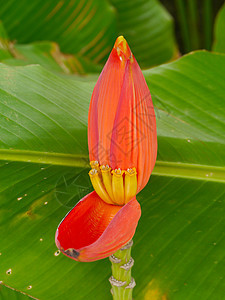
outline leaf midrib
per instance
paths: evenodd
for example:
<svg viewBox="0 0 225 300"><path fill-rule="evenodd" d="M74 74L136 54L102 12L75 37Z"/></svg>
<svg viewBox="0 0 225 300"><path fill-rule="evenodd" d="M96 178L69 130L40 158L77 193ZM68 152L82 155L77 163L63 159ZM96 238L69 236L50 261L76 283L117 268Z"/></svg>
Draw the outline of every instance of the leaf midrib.
<svg viewBox="0 0 225 300"><path fill-rule="evenodd" d="M0 160L23 162L37 163L55 165L63 166L76 167L89 168L89 160L87 154L71 154L57 153L34 151L23 150L5 149L0 149ZM225 182L225 167L221 167L209 165L205 165L186 163L179 162L157 161L154 169L152 173L154 175L161 176L178 177L199 180L213 181L220 182Z"/></svg>

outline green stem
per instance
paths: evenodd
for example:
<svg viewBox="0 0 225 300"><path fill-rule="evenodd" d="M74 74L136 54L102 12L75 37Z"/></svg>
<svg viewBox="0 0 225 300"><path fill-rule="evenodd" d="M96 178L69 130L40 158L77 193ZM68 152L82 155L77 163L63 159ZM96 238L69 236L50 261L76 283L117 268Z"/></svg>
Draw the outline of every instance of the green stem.
<svg viewBox="0 0 225 300"><path fill-rule="evenodd" d="M189 13L189 30L191 42L191 49L194 50L199 49L200 45L200 42L198 30L198 14L197 16L198 10L196 0L190 0L188 1L187 1Z"/></svg>
<svg viewBox="0 0 225 300"><path fill-rule="evenodd" d="M210 0L206 0L204 1L203 2L203 13L204 31L204 35L205 49L210 50L211 50L212 34L212 27L213 29L212 22L212 11L213 13L212 6L212 1Z"/></svg>
<svg viewBox="0 0 225 300"><path fill-rule="evenodd" d="M178 15L178 21L180 26L181 34L182 32L183 45L185 53L189 52L191 50L191 46L189 32L187 19L185 3L184 0L175 0L175 3Z"/></svg>
<svg viewBox="0 0 225 300"><path fill-rule="evenodd" d="M131 256L131 248L133 243L132 239L128 244L115 253L114 255L110 256L110 260L112 264L112 275L109 280L112 286L111 292L113 297L113 300L132 300L132 291L135 285L135 281L134 280L131 276L131 269L133 265L134 262Z"/></svg>

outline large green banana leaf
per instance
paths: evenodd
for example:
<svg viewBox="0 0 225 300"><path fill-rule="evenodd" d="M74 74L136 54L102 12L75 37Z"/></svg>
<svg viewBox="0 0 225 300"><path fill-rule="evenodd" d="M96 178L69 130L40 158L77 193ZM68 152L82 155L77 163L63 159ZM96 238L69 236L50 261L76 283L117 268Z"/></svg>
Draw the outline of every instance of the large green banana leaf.
<svg viewBox="0 0 225 300"><path fill-rule="evenodd" d="M205 52L197 52L183 57L175 62L151 69L144 73L152 94L156 110L159 146L157 163L149 183L138 196L142 209L142 215L134 239L133 256L135 260L133 275L137 283L134 292L134 299L157 300L215 300L224 299L225 279L224 269L225 259L224 251L225 245L225 210L224 206L225 184L225 113L224 109L225 97L224 91L225 81L225 55ZM0 132L0 280L4 286L0 291L0 299L4 297L5 290L10 287L42 300L73 299L111 299L110 286L107 280L110 275L110 264L108 259L91 263L81 263L73 261L59 253L54 243L54 234L58 224L64 216L78 200L92 189L87 174L88 157L87 140L87 113L94 81L88 82L62 78L38 66L12 67L1 64L0 69L0 103L1 107Z"/></svg>
<svg viewBox="0 0 225 300"><path fill-rule="evenodd" d="M1 285L0 286L0 299L3 300L31 300L32 298L25 293L21 293L21 292L7 286ZM34 297L33 299L35 299Z"/></svg>
<svg viewBox="0 0 225 300"><path fill-rule="evenodd" d="M78 73L90 72L90 65L96 65L92 71L106 60L116 38L119 34L123 34L133 48L135 55L142 67L148 67L168 61L173 57L175 50L175 45L173 31L173 19L158 0L125 1L121 0L83 0L79 1L75 0L49 0L43 3L43 0L22 0L18 1L14 0L0 0L0 20L2 20L11 40L14 40L21 44L46 40L58 43L62 52L67 53L74 54L74 64ZM33 55L35 49L26 47L26 53Z"/></svg>
<svg viewBox="0 0 225 300"><path fill-rule="evenodd" d="M79 55L75 55L63 54L60 50L59 46L54 42L50 42L46 41L36 42L28 44L17 44L12 42L8 37L2 22L0 22L0 61L8 65L21 66L21 65L38 64L49 70L59 73L64 73L69 74L74 73L82 75L87 73L91 73L100 72L101 66Z"/></svg>

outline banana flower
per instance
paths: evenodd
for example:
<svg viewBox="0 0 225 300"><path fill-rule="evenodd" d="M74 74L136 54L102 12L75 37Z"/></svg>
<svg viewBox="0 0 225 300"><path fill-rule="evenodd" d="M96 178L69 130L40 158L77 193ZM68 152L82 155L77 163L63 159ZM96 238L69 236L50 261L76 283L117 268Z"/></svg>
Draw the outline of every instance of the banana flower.
<svg viewBox="0 0 225 300"><path fill-rule="evenodd" d="M110 256L130 241L134 235L141 213L141 208L135 197L146 185L155 164L157 153L157 144L155 115L150 93L142 72L125 39L121 35L117 40L95 86L90 103L88 123L88 134L89 154L91 169L89 174L94 190L83 198L66 216L59 225L55 237L57 247L66 255L78 261L93 261Z"/></svg>

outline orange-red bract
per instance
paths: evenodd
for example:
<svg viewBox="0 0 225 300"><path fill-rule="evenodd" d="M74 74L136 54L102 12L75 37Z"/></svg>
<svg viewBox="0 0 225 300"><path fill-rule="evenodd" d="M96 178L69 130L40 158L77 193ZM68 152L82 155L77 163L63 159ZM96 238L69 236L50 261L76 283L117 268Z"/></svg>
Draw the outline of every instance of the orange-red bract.
<svg viewBox="0 0 225 300"><path fill-rule="evenodd" d="M90 161L98 161L100 165L108 165L113 169L119 168L125 170L129 168L135 167L137 171L138 181L138 193L146 185L148 181L156 160L157 150L157 143L155 115L150 93L142 72L127 43L123 37L119 37L116 42L107 62L102 71L96 84L92 95L89 112L88 135Z"/></svg>
<svg viewBox="0 0 225 300"><path fill-rule="evenodd" d="M68 213L59 226L56 233L56 245L64 254L76 260L88 262L104 258L114 253L131 240L135 232L136 227L141 214L140 206L135 198L124 206L110 205L101 200L95 191L86 196Z"/></svg>

